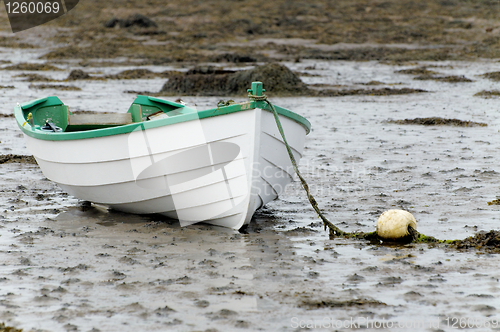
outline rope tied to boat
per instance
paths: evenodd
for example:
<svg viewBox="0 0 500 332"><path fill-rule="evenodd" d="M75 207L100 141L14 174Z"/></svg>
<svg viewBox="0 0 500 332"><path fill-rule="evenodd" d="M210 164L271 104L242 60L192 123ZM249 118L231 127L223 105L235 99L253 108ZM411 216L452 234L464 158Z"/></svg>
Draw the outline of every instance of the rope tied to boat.
<svg viewBox="0 0 500 332"><path fill-rule="evenodd" d="M272 103L270 102L265 94L258 95L254 95L249 91L248 97L252 100L257 101L262 101L266 102L269 106L273 114L279 131L282 138L284 142L290 159L295 172L297 175L305 191L306 191L307 197L311 205L318 215L323 222L325 229L328 227L331 235L336 236L341 236L346 234L330 222L323 214L319 208L317 202L310 192L309 187L306 181L299 171L296 160L288 143L286 139L284 131L280 120L279 115Z"/></svg>
<svg viewBox="0 0 500 332"><path fill-rule="evenodd" d="M23 124L22 126L24 127L27 123L28 123L28 121L33 128L33 116L31 112L27 115L26 120Z"/></svg>
<svg viewBox="0 0 500 332"><path fill-rule="evenodd" d="M219 109L221 107L229 106L235 104L234 100L229 100L225 101L223 100L219 100L219 102L217 104L217 109Z"/></svg>

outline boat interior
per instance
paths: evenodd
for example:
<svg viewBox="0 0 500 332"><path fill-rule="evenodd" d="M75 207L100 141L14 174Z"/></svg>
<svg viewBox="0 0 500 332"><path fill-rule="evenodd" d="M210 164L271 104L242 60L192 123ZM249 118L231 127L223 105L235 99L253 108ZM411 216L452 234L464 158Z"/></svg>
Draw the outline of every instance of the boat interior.
<svg viewBox="0 0 500 332"><path fill-rule="evenodd" d="M34 127L46 131L63 132L82 131L113 127L179 115L195 111L190 108L186 108L184 104L179 103L148 96L138 95L126 113L104 113L88 112L74 113L70 112L68 106L63 103L58 97L52 96L36 100L20 106L22 110L24 118Z"/></svg>

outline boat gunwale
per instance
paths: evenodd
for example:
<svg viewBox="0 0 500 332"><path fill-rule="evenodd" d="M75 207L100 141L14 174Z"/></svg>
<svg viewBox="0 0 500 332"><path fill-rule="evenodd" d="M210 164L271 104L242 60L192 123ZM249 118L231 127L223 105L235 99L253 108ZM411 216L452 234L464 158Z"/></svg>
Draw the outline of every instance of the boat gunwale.
<svg viewBox="0 0 500 332"><path fill-rule="evenodd" d="M16 120L23 133L29 136L37 139L53 141L60 141L97 138L130 133L137 130L144 130L156 128L199 119L203 119L255 109L260 109L272 112L270 107L265 101L250 101L209 109L197 111L188 107L183 108L189 112L167 118L133 123L119 126L82 131L66 132L55 132L43 131L37 128L33 129L23 114L23 109L32 107L43 102L46 98L34 100L15 107L14 111ZM309 134L311 126L310 122L300 115L282 107L278 106L274 106L278 114L286 117L301 125L306 130L306 134Z"/></svg>

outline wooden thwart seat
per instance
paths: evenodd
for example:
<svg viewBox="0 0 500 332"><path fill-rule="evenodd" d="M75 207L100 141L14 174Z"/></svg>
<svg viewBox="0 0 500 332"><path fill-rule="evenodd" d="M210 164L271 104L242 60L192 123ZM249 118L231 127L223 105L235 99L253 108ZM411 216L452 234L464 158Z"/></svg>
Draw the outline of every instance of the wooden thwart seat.
<svg viewBox="0 0 500 332"><path fill-rule="evenodd" d="M68 120L68 125L106 125L110 126L115 125L123 125L132 123L132 115L129 113L103 114L94 113L92 114L73 114L69 115Z"/></svg>
<svg viewBox="0 0 500 332"><path fill-rule="evenodd" d="M132 118L132 114L128 113L101 114L97 113L93 113L91 114L68 114L68 122L67 131L86 130L104 128L129 124L133 123Z"/></svg>

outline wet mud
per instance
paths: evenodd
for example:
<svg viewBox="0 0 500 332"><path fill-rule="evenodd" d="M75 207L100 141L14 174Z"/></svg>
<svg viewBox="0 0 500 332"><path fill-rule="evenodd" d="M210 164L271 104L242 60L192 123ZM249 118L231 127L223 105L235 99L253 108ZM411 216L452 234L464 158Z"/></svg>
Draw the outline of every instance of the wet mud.
<svg viewBox="0 0 500 332"><path fill-rule="evenodd" d="M359 327L369 331L380 331L382 322L400 324L394 331L456 331L455 323L466 319L471 330L498 330L500 284L498 244L498 174L499 117L496 98L474 98L480 95L495 97L496 66L500 53L500 2L409 1L261 2L206 3L197 1L102 2L82 0L73 11L35 30L11 35L5 12L0 10L1 99L0 125L0 322L28 331L44 332L89 331L295 331L307 329L349 331ZM269 76L263 85L272 102L305 116L313 125L300 166L321 209L338 228L359 236L331 238L307 201L299 183L293 182L281 197L256 213L251 224L240 232L199 224L180 229L178 222L156 216L139 216L117 213L73 198L45 177L29 153L11 112L16 103L56 94L75 112L125 112L135 96L124 91L154 91L156 96L181 99L200 108L213 108L227 93L228 76L246 75L259 65L276 63L283 65L294 75L282 98ZM394 207L408 210L417 217L419 236L416 242L407 244L381 243L371 236L379 214ZM200 74L197 89L161 90L174 77L183 77ZM216 78L224 73L223 86L205 95L212 83L200 76ZM235 101L247 100L247 87L233 84ZM30 88L31 83L55 83L43 90ZM56 84L76 86L80 91L57 90ZM354 327L335 327L346 320L355 323ZM423 125L431 118L434 125Z"/></svg>
<svg viewBox="0 0 500 332"><path fill-rule="evenodd" d="M472 2L400 1L389 1L375 4L367 0L329 2L317 1L312 4L278 2L271 4L261 1L250 4L239 2L228 6L224 3L213 2L209 5L194 1L165 3L155 0L145 5L132 2L116 4L91 1L78 5L79 10L46 25L52 28L65 27L64 33L47 32L46 36L57 45L43 56L47 59L54 60L79 59L109 59L124 57L140 60L145 64L160 64L186 62L218 62L241 63L266 60L278 57L287 60L313 59L317 60L382 61L396 62L421 61L466 60L481 58L497 58L500 53L499 31L496 20L500 13L499 4L489 1ZM25 38L29 32L16 36L0 36L0 46L11 47L37 48L44 44L35 38ZM9 30L5 20L0 29ZM247 14L259 11L257 16Z"/></svg>
<svg viewBox="0 0 500 332"><path fill-rule="evenodd" d="M453 317L470 317L492 323L498 312L498 250L497 237L498 205L488 204L498 199L498 162L496 156L498 118L490 99L472 97L476 92L487 88L491 80L479 77L465 86L433 81L420 81L397 71L426 66L446 75L470 75L489 71L490 63L430 63L405 66L354 62L284 62L292 73L309 73L298 77L309 87L370 90L377 81L376 89L395 88L421 89L432 93L393 95L358 95L327 97L272 97L272 102L306 116L313 124L300 166L319 205L330 221L353 236L331 238L311 208L298 182L294 182L279 199L257 213L249 226L240 232L198 224L181 229L176 221L154 216L139 216L117 213L73 198L45 178L36 164L23 160L29 155L10 112L4 115L2 136L3 160L0 181L0 252L3 264L0 322L30 331L106 330L138 330L222 331L240 329L251 331L296 331L298 322L352 319L369 331L378 330L362 320L401 322L429 319L443 331L453 331L449 323ZM158 90L166 80L162 77L116 80L75 80L70 83L83 89L76 94L70 91L57 92L74 112L124 112L135 97L123 94L123 90L139 86ZM380 242L373 234L378 215L390 208L403 208L415 214L420 234L416 241L408 244ZM6 89L5 104L20 93L42 98L16 71L5 70L3 75L13 78L14 89ZM84 72L106 78L138 67L122 68L84 67ZM186 103L214 108L220 98L180 96ZM417 119L442 118L448 125L422 125L423 120L404 125L404 119ZM74 68L70 66L63 71L46 72L47 77L63 81ZM237 66L211 69L215 73L239 72ZM168 67L147 67L155 73L180 69ZM470 120L488 126L468 126ZM114 104L104 103L111 94ZM208 69L196 69L196 75ZM246 100L244 94L234 99Z"/></svg>

